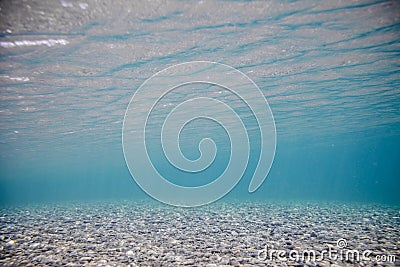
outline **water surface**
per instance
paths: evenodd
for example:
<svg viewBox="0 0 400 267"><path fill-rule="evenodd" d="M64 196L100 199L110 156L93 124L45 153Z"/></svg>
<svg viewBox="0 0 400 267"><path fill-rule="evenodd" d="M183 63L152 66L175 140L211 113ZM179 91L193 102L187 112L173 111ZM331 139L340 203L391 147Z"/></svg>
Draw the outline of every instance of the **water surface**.
<svg viewBox="0 0 400 267"><path fill-rule="evenodd" d="M255 167L257 155L257 131L253 134L254 142L249 165L241 184L227 197L251 199L319 199L345 201L399 203L400 100L399 57L399 1L250 1L121 1L117 4L105 1L63 1L1 1L0 6L0 87L0 199L2 204L39 201L116 198L148 198L132 180L124 162L121 145L121 132L124 113L130 99L139 86L154 73L174 64L196 60L208 60L233 66L249 76L259 86L269 103L275 118L278 142L275 162L265 183L256 193L249 195L246 190ZM191 141L210 136L215 139L222 156L211 173L218 174L224 167L229 144L217 126L200 124L196 127L207 127L205 133L188 128L182 139L182 147L189 157L196 157ZM175 105L190 94L183 91L165 100L165 105ZM153 128L158 129L161 123L155 113ZM167 169L172 179L183 175ZM156 159L166 166L159 152L155 151ZM247 125L250 132L254 126L250 118ZM210 173L206 173L202 181L210 181ZM160 109L160 117L167 112Z"/></svg>

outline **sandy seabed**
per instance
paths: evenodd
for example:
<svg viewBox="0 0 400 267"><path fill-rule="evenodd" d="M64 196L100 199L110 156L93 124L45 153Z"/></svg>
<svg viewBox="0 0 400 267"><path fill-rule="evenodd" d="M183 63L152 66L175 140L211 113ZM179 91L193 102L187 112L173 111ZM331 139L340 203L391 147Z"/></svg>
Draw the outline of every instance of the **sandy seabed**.
<svg viewBox="0 0 400 267"><path fill-rule="evenodd" d="M331 203L289 203L267 202L247 203L235 202L219 202L199 208L177 208L152 202L134 201L55 204L48 204L1 208L0 217L0 266L9 266L185 266L355 266L391 266L400 265L400 208L378 205Z"/></svg>

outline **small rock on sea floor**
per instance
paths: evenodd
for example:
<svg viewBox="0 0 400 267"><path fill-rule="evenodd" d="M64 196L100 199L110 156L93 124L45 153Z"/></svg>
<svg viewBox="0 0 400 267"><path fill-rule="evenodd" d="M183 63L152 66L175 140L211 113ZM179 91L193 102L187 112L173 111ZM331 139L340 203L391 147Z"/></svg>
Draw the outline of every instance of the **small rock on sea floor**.
<svg viewBox="0 0 400 267"><path fill-rule="evenodd" d="M5 208L0 211L0 266L141 266L283 266L392 266L399 265L400 223L399 208L376 205L326 204L306 203L270 203L266 202L254 203L218 202L204 207L189 209L171 207L151 202L135 202L123 201L79 204L45 205ZM327 258L312 260L293 257L289 259L289 252L298 253L300 257L304 251L314 250L318 253L329 248L337 249L340 244L344 256L347 250L371 251L370 260ZM279 250L284 252L285 262L280 259L277 254Z"/></svg>

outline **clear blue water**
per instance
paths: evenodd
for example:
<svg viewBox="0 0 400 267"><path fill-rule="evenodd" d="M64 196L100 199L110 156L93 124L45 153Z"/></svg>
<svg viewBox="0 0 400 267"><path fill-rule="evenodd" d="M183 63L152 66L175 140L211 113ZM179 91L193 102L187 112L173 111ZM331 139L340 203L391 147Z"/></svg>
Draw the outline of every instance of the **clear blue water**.
<svg viewBox="0 0 400 267"><path fill-rule="evenodd" d="M249 132L251 147L249 165L242 180L225 199L254 200L308 200L400 204L400 81L399 68L400 6L398 1L320 1L248 2L244 1L188 2L127 1L117 5L105 2L44 1L30 4L2 1L1 5L0 74L0 204L106 199L150 199L132 179L125 162L121 143L122 123L128 103L139 86L154 73L175 64L195 60L207 60L228 64L249 76L261 89L273 112L277 129L277 150L272 168L265 182L255 193L249 194L247 189L259 156L259 134L254 121L246 108L237 107ZM230 148L225 132L211 122L197 121L182 131L182 151L190 159L198 158L197 144L204 137L214 138L218 148L217 159L209 169L190 178L190 184L207 183L223 171L227 163ZM167 111L162 105L173 106L188 98L192 92L188 89L169 95L152 116L149 147L158 170L174 182L186 183L188 174L170 167L163 156L157 132ZM229 100L230 95L223 91L220 98ZM202 88L202 92L212 96L214 92Z"/></svg>

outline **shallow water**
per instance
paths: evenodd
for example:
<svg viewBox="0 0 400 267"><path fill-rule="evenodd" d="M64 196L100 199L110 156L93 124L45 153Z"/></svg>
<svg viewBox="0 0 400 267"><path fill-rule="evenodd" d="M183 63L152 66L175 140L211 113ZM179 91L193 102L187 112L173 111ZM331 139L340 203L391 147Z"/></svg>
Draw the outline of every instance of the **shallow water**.
<svg viewBox="0 0 400 267"><path fill-rule="evenodd" d="M249 109L223 88L201 86L197 88L184 86L166 96L151 115L146 137L150 155L157 170L170 181L182 185L196 186L209 183L221 174L229 163L230 143L226 131L211 121L199 120L187 125L180 135L182 153L191 160L199 158L198 144L204 138L212 138L217 146L218 152L213 165L203 172L189 174L172 167L163 155L160 139L160 129L167 114L177 105L194 96L214 97L230 104L243 121L250 139L250 153L248 165L240 182L222 201L250 202L288 201L302 203L310 201L315 204L333 201L348 205L389 205L397 214L400 201L399 158L400 144L400 85L399 72L400 2L396 1L177 1L71 1L0 1L0 206L8 206L73 201L113 200L123 199L153 201L133 180L125 162L122 146L122 126L128 103L143 82L157 72L179 63L202 60L218 62L232 66L245 74L257 84L268 102L274 117L277 137L275 158L267 178L257 191L250 194L248 188L260 156L260 130ZM398 245L398 231L387 239L387 245ZM392 226L394 216L384 218ZM1 228L7 223L2 219Z"/></svg>
<svg viewBox="0 0 400 267"><path fill-rule="evenodd" d="M263 2L219 1L215 2L201 1L187 3L178 1L129 1L113 4L106 2L35 1L30 3L19 1L2 1L1 6L1 105L0 110L1 134L1 203L62 199L147 198L131 179L125 165L121 147L121 133L123 117L129 101L139 86L154 73L174 64L196 60L209 60L231 65L249 76L261 89L272 109L277 129L277 153L269 177L259 191L250 196L245 191L258 159L257 131L250 135L252 144L249 165L242 183L230 196L250 198L326 199L399 203L399 172L398 168L399 134L399 3L395 1L321 2L307 1ZM220 160L212 171L218 173L225 168L229 142L212 123L203 134L188 127L187 134L182 135L182 150L189 157L198 158L197 148L187 141L207 137L213 138L219 147ZM163 102L172 107L183 100L188 93L182 90ZM166 112L160 108L155 116L153 128L158 129ZM155 161L162 154L155 132ZM250 132L257 126L248 118L246 127ZM200 180L209 181L215 178L207 172ZM182 176L170 169L170 179ZM160 169L168 165L161 156ZM222 99L229 99L229 94L224 93Z"/></svg>

